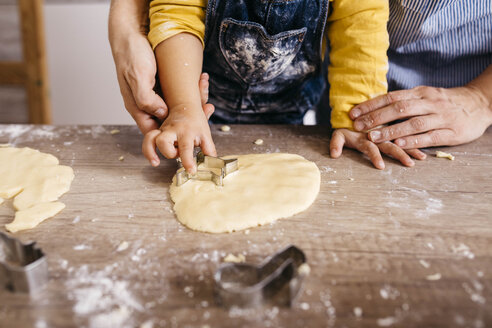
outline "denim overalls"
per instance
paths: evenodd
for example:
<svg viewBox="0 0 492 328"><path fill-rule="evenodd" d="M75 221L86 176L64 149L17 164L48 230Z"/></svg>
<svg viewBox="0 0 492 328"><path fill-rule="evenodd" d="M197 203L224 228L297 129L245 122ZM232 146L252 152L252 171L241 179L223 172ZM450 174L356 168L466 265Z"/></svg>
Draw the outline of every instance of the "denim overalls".
<svg viewBox="0 0 492 328"><path fill-rule="evenodd" d="M306 111L316 106L325 87L325 75L322 71L322 51L321 47L329 6L329 0L209 0L206 17L205 44L203 71L210 74L210 102L217 107L211 120L215 123L232 123L301 124Z"/></svg>

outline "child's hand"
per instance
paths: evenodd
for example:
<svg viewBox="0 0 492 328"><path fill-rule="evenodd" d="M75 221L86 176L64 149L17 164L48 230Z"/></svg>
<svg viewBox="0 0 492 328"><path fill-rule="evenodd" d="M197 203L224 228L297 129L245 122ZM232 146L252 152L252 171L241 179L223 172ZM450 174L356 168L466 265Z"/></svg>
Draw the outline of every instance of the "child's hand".
<svg viewBox="0 0 492 328"><path fill-rule="evenodd" d="M344 144L348 147L359 151L368 156L370 160L377 169L384 169L385 165L381 155L381 152L399 161L404 165L410 167L415 165L414 161L409 157L411 156L416 159L421 160L425 159L426 155L418 149L414 149L404 150L392 142L385 142L378 144L374 143L367 138L367 134L362 132L356 132L346 129L337 129L333 132L330 144L330 154L332 158L336 158L340 157Z"/></svg>
<svg viewBox="0 0 492 328"><path fill-rule="evenodd" d="M196 172L196 163L193 157L193 151L195 146L200 146L204 154L212 156L216 156L216 150L211 135L210 129L207 121L208 119L201 106L184 104L170 109L169 114L159 130L152 130L145 135L142 146L142 150L146 158L150 161L152 166L158 166L160 161L155 149L157 147L166 158L176 158L179 156L185 169L192 174Z"/></svg>

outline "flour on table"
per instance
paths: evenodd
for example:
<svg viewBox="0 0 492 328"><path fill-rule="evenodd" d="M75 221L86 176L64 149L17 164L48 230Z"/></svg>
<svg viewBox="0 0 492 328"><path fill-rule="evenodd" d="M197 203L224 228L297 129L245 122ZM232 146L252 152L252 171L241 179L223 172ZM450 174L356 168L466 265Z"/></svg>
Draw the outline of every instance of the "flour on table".
<svg viewBox="0 0 492 328"><path fill-rule="evenodd" d="M16 210L14 221L6 226L7 230L14 232L33 228L43 221L57 214L66 206L62 203L57 201L59 197L69 190L74 174L71 167L59 165L58 159L52 155L43 153L30 148L23 148L1 147L0 152L0 198L8 199L14 197L13 205Z"/></svg>
<svg viewBox="0 0 492 328"><path fill-rule="evenodd" d="M239 164L239 169L224 178L224 186L218 186L210 181L191 180L180 186L176 186L176 177L174 177L170 190L171 197L175 204L174 209L180 222L191 229L204 232L219 233L237 231L273 222L278 219L290 217L307 209L315 200L320 188L320 173L316 165L300 156L292 154L274 153L270 154L255 154L235 156L228 156L223 158L238 158Z"/></svg>

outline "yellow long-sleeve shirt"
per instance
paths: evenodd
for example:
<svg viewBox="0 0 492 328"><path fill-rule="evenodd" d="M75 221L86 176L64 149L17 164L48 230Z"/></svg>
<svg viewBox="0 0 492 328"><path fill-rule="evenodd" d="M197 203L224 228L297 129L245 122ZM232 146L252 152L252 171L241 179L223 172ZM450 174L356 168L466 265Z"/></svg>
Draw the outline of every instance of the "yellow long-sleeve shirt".
<svg viewBox="0 0 492 328"><path fill-rule="evenodd" d="M333 128L353 128L348 113L352 107L375 96L386 93L387 89L386 75L388 67L388 62L386 53L389 43L386 26L389 11L387 0L329 0L332 4L332 9L328 17L325 33L330 43L330 64L328 70L328 78L330 85L330 105L332 109L331 120ZM185 32L193 34L203 42L205 31L205 14L208 0L151 0L150 5L150 31L148 35L149 40L154 48L161 42L177 34Z"/></svg>

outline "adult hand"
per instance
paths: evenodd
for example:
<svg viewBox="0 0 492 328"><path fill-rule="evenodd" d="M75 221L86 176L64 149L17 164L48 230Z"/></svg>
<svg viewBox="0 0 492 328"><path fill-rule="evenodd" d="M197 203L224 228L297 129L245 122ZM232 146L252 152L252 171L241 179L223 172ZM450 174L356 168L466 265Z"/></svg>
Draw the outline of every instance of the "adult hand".
<svg viewBox="0 0 492 328"><path fill-rule="evenodd" d="M384 142L377 144L367 139L366 133L353 131L346 129L337 129L333 132L330 144L330 156L333 158L338 158L341 154L344 146L355 149L368 156L370 160L377 169L384 169L385 165L381 153L383 153L399 161L404 165L410 167L416 165L410 157L421 160L425 159L426 155L417 149L403 150L398 146L391 142Z"/></svg>
<svg viewBox="0 0 492 328"><path fill-rule="evenodd" d="M143 134L154 129L158 129L167 115L167 107L163 99L153 90L157 68L154 54L146 36L148 23L148 1L130 0L126 1L112 0L110 10L108 25L109 39L116 68L118 82L125 106L127 110L136 122ZM202 99L203 109L208 118L213 113L214 107L210 104L206 104L208 100L208 74L202 74L199 84Z"/></svg>
<svg viewBox="0 0 492 328"><path fill-rule="evenodd" d="M369 140L378 143L393 140L395 144L404 149L411 149L436 146L463 144L474 140L481 136L492 123L492 112L490 100L480 88L471 85L463 87L447 89L421 86L413 89L391 92L385 95L377 97L356 106L350 111L349 115L354 121L354 128L358 131L365 131L375 129L368 133ZM397 120L405 120L385 127L375 128L381 125L396 121Z"/></svg>

